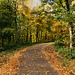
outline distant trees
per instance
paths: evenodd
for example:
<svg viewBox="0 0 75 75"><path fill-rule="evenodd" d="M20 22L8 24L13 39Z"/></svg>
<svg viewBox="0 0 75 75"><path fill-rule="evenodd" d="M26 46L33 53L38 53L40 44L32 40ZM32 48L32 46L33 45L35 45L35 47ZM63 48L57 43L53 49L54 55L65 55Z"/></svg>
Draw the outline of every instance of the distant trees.
<svg viewBox="0 0 75 75"><path fill-rule="evenodd" d="M66 47L70 42L70 48L72 47L74 39L74 34L75 36L74 32L75 32L73 29L75 24L74 22L75 20L74 15L74 5L71 0L70 2L73 4L70 5L69 0L67 4L66 1L62 0L62 4L60 0L56 1L54 0L50 2L48 1L49 4L46 4L47 1L45 0L43 4L39 7L35 9L36 8L32 9L32 10L27 7L24 2L25 2L24 0L20 1L22 0L8 0L4 1L5 0L1 1L0 2L0 47L3 47L5 50L7 46L11 45L12 47L15 45L15 46L20 44L32 43L33 42L38 42L47 40L48 41L52 41L57 40L57 41L61 40L60 42L64 44ZM12 44L15 44L13 46L12 45ZM56 39L59 38L59 40ZM70 39L67 39L68 38Z"/></svg>
<svg viewBox="0 0 75 75"><path fill-rule="evenodd" d="M74 41L75 30L73 29L75 25L74 20L75 22L74 13L75 15L74 10L75 12L74 8L74 4L70 1L66 2L66 0L50 0L52 1L45 0L44 3L44 4L42 4L39 8L35 9L36 8L32 9L32 10L27 7L24 2L26 1L22 0L8 0L4 1L4 0L3 1L1 0L0 3L0 47L6 47L4 48L5 50L7 46L14 44L15 46L20 44L24 44L34 42L44 41L47 40L52 41L56 40L58 41L57 39L58 37L60 41L62 39L61 43L65 44L66 47L70 42L70 48L74 45L73 41ZM47 3L48 3L50 4L45 4ZM68 38L70 39L67 39Z"/></svg>
<svg viewBox="0 0 75 75"><path fill-rule="evenodd" d="M51 33L50 34L52 23L53 25L53 17L51 17L51 14L47 13L49 12L45 10L43 6L40 8L39 8L36 10L33 9L33 10L30 9L25 5L23 0L22 1L16 0L8 0L4 1L5 0L1 1L0 2L0 49L5 50L5 49L9 49L13 47L15 47L19 45L22 45L34 42L38 42L47 40L51 41L50 35Z"/></svg>
<svg viewBox="0 0 75 75"><path fill-rule="evenodd" d="M38 42L39 41L48 40L49 39L48 34L50 34L51 28L51 27L53 24L53 15L52 17L50 13L48 13L48 10L47 12L43 6L41 6L36 12L36 10L31 13L33 13L35 17L34 20L36 28L36 41Z"/></svg>

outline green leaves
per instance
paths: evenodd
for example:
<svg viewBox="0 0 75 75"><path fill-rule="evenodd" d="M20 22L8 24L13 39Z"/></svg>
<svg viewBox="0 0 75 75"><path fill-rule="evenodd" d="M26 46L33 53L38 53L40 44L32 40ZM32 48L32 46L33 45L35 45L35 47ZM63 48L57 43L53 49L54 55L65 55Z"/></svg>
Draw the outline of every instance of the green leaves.
<svg viewBox="0 0 75 75"><path fill-rule="evenodd" d="M2 36L9 37L9 36L14 34L14 29L10 28L6 28L2 29L1 33L2 31Z"/></svg>

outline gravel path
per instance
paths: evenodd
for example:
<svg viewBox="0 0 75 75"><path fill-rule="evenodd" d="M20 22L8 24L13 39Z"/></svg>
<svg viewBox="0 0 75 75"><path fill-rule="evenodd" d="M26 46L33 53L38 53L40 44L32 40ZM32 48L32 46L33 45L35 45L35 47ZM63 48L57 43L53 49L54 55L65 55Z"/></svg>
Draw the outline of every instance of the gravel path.
<svg viewBox="0 0 75 75"><path fill-rule="evenodd" d="M42 48L48 45L48 43L46 44L42 44L33 46L27 49L26 51L22 53L22 58L21 56L20 61L18 73L17 75L58 75L57 71L56 71L53 69L45 58L45 56L42 52L43 49Z"/></svg>

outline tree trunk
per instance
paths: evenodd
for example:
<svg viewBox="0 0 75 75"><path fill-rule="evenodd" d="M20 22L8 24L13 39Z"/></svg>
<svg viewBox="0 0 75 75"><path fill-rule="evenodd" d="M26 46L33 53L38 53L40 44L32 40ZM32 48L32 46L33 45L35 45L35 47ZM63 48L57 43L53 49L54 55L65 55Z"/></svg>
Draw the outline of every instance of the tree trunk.
<svg viewBox="0 0 75 75"><path fill-rule="evenodd" d="M16 32L15 37L17 43L17 22L15 17L15 30Z"/></svg>
<svg viewBox="0 0 75 75"><path fill-rule="evenodd" d="M15 30L16 32L15 37L17 43L17 11L16 13L17 9L16 0L15 2Z"/></svg>
<svg viewBox="0 0 75 75"><path fill-rule="evenodd" d="M4 46L4 42L3 44L4 40L2 37L2 47Z"/></svg>
<svg viewBox="0 0 75 75"><path fill-rule="evenodd" d="M24 43L25 41L25 33L24 35Z"/></svg>
<svg viewBox="0 0 75 75"><path fill-rule="evenodd" d="M12 36L13 38L13 43L14 41L14 35Z"/></svg>
<svg viewBox="0 0 75 75"><path fill-rule="evenodd" d="M72 39L73 35L73 29L72 22L69 22L70 26L69 30L70 36L70 50L72 48L73 42L73 37ZM69 0L65 0L67 8L67 10L69 13L67 14L70 14L70 7Z"/></svg>
<svg viewBox="0 0 75 75"><path fill-rule="evenodd" d="M42 40L42 30L41 32L41 42Z"/></svg>
<svg viewBox="0 0 75 75"><path fill-rule="evenodd" d="M47 33L45 33L45 41L47 38Z"/></svg>
<svg viewBox="0 0 75 75"><path fill-rule="evenodd" d="M31 28L31 24L30 26L30 42L32 42L32 37Z"/></svg>
<svg viewBox="0 0 75 75"><path fill-rule="evenodd" d="M70 38L70 48L72 48L72 27L69 28Z"/></svg>
<svg viewBox="0 0 75 75"><path fill-rule="evenodd" d="M31 29L30 32L30 42L32 42L32 38Z"/></svg>
<svg viewBox="0 0 75 75"><path fill-rule="evenodd" d="M73 26L72 22L69 22L70 28L69 28L70 40L70 48L72 48L73 44Z"/></svg>
<svg viewBox="0 0 75 75"><path fill-rule="evenodd" d="M39 39L38 38L38 28L37 26L36 35L36 41L37 43Z"/></svg>
<svg viewBox="0 0 75 75"><path fill-rule="evenodd" d="M12 43L11 42L11 36L9 36L8 39L8 44Z"/></svg>
<svg viewBox="0 0 75 75"><path fill-rule="evenodd" d="M27 30L26 42L28 42L28 27Z"/></svg>

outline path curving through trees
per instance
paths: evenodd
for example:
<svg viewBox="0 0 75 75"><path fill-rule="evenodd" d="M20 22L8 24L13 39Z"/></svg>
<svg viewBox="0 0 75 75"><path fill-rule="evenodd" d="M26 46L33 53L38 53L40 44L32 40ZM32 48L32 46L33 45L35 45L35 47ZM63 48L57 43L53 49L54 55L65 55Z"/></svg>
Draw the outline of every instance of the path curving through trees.
<svg viewBox="0 0 75 75"><path fill-rule="evenodd" d="M54 70L45 58L45 55L41 52L45 49L42 49L48 45L50 44L48 43L44 44L41 44L33 46L29 48L24 52L22 53L22 57L19 59L20 61L18 73L17 75L58 75L57 71Z"/></svg>

